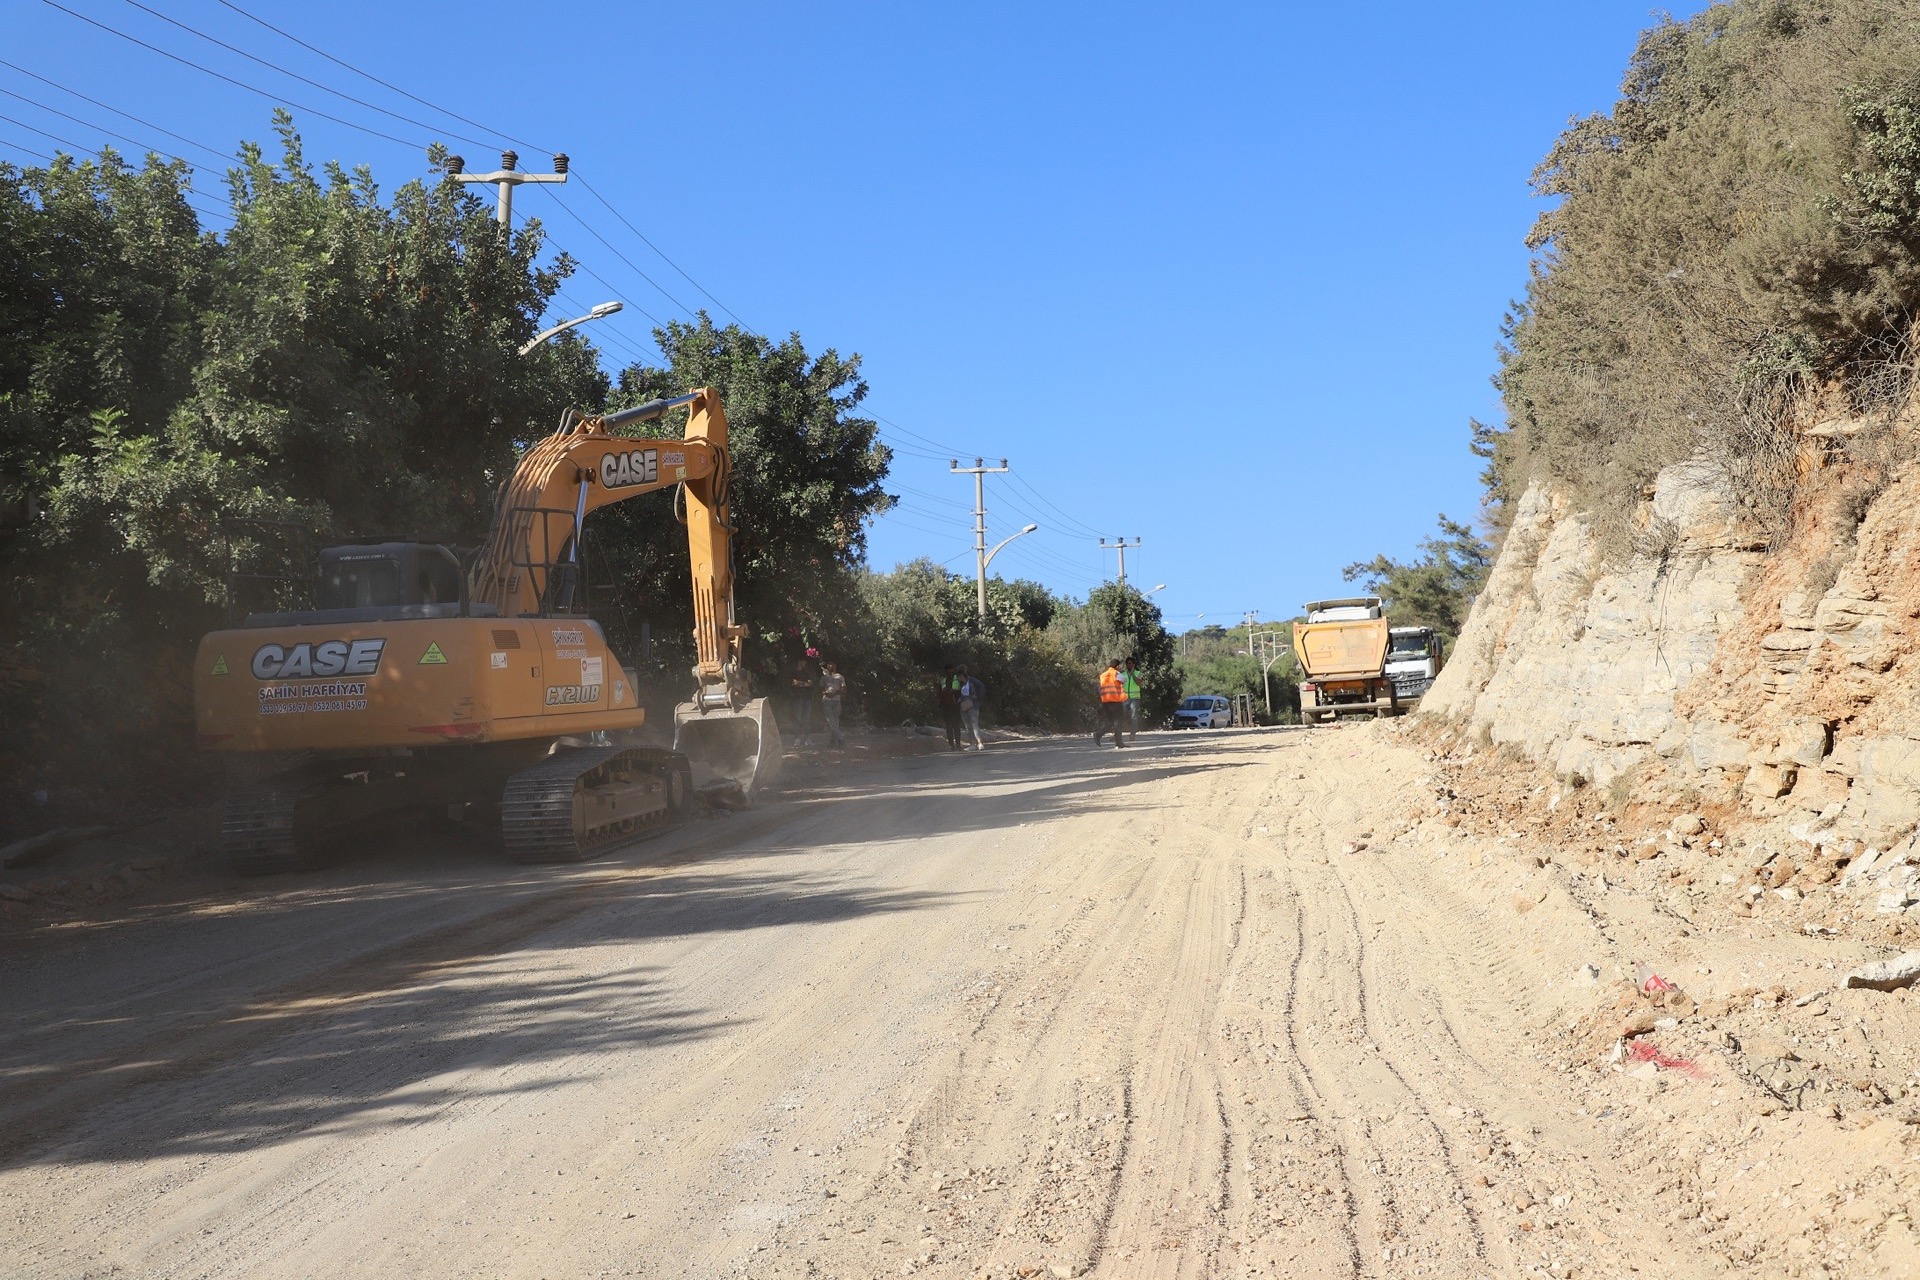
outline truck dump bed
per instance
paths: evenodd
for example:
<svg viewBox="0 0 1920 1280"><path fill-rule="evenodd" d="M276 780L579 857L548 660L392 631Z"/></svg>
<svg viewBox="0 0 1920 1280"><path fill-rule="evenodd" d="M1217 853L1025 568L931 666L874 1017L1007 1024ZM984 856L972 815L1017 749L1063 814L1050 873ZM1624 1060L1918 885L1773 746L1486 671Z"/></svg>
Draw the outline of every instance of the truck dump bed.
<svg viewBox="0 0 1920 1280"><path fill-rule="evenodd" d="M1308 605L1306 621L1294 623L1292 643L1304 676L1312 680L1364 679L1382 674L1389 642L1389 623L1381 613L1378 600L1362 599L1315 602Z"/></svg>

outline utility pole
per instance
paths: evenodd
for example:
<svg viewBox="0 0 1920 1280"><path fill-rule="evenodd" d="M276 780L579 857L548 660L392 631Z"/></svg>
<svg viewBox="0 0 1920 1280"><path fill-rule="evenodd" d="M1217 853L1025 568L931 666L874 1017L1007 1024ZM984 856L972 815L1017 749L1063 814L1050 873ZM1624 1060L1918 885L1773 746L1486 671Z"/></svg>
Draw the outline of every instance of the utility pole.
<svg viewBox="0 0 1920 1280"><path fill-rule="evenodd" d="M1250 631L1250 654L1262 664L1264 693L1267 713L1271 718L1272 712L1270 673L1271 667L1289 653L1285 633L1279 630Z"/></svg>
<svg viewBox="0 0 1920 1280"><path fill-rule="evenodd" d="M482 174L468 174L464 172L464 158L457 156L448 157L446 171L456 181L463 184L493 184L499 187L497 221L502 227L510 230L512 213L512 195L514 188L523 183L566 183L570 158L564 153L558 153L553 157L554 173L525 173L517 171L518 154L509 149L501 154L501 170Z"/></svg>
<svg viewBox="0 0 1920 1280"><path fill-rule="evenodd" d="M1118 554L1118 583L1123 586L1126 582L1125 551L1130 548L1138 548L1141 544L1141 539L1137 536L1129 543L1125 537L1118 537L1111 544L1104 537L1099 540L1102 549L1115 550Z"/></svg>
<svg viewBox="0 0 1920 1280"><path fill-rule="evenodd" d="M950 461L950 471L955 474L971 474L974 478L976 497L974 513L977 568L977 606L979 619L983 624L987 616L986 574L989 555L986 543L986 512L984 502L984 475L1008 472L1007 460L1003 457L997 467L986 467L983 459L976 457L974 467L961 469L956 458Z"/></svg>

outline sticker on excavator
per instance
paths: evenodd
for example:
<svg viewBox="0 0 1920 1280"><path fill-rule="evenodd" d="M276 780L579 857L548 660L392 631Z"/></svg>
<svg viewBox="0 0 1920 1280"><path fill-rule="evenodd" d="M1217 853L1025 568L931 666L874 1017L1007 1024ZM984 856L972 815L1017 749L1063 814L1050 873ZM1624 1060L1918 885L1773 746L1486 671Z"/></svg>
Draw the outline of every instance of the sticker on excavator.
<svg viewBox="0 0 1920 1280"><path fill-rule="evenodd" d="M224 676L229 674L229 667L223 654L217 657L210 672L210 676Z"/></svg>
<svg viewBox="0 0 1920 1280"><path fill-rule="evenodd" d="M277 715L362 711L368 706L365 698L366 682L357 681L263 686L258 691L258 715Z"/></svg>
<svg viewBox="0 0 1920 1280"><path fill-rule="evenodd" d="M585 657L581 658L581 686L598 686L604 683L604 659L598 656L589 658Z"/></svg>
<svg viewBox="0 0 1920 1280"><path fill-rule="evenodd" d="M508 668L508 655L503 652L493 652L491 655L491 668L503 670Z"/></svg>
<svg viewBox="0 0 1920 1280"><path fill-rule="evenodd" d="M551 706L594 704L599 702L603 685L592 685L562 686L547 686L545 704Z"/></svg>
<svg viewBox="0 0 1920 1280"><path fill-rule="evenodd" d="M430 642L425 652L419 660L419 665L443 665L448 663L448 659L441 650L436 642Z"/></svg>

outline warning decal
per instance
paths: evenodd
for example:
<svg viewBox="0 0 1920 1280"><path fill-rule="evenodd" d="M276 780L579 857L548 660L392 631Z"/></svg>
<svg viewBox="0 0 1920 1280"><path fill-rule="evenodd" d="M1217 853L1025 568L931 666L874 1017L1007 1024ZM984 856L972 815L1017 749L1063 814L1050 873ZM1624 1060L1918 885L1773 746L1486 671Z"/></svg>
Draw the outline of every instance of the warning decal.
<svg viewBox="0 0 1920 1280"><path fill-rule="evenodd" d="M445 665L448 661L436 642L430 642L425 652L419 661L419 665Z"/></svg>
<svg viewBox="0 0 1920 1280"><path fill-rule="evenodd" d="M215 676L224 676L230 673L228 667L224 654L217 656L216 660L211 669L210 675Z"/></svg>

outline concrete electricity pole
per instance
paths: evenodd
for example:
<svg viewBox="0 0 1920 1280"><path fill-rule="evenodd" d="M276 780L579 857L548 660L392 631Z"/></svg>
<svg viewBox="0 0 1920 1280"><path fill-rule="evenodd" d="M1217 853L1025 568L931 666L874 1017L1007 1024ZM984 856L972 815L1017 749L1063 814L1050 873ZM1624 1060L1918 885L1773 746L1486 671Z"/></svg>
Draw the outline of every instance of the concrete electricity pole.
<svg viewBox="0 0 1920 1280"><path fill-rule="evenodd" d="M1272 716L1270 673L1271 667L1289 653L1286 634L1280 630L1250 631L1250 651L1252 656L1262 664L1264 693L1267 713Z"/></svg>
<svg viewBox="0 0 1920 1280"><path fill-rule="evenodd" d="M512 195L514 188L523 183L566 183L569 158L564 152L553 156L554 173L523 173L516 170L518 155L510 149L501 154L501 170L483 174L468 174L464 172L464 158L452 155L447 161L447 174L461 184L493 184L499 187L497 220L501 226L510 230L512 213Z"/></svg>
<svg viewBox="0 0 1920 1280"><path fill-rule="evenodd" d="M1002 458L998 467L985 467L983 459L977 457L972 468L960 468L957 459L950 460L950 471L955 474L970 474L974 476L976 494L974 531L976 547L977 571L977 597L978 617L984 624L987 614L986 576L989 554L986 544L986 534L984 496L984 475L1008 472L1007 460Z"/></svg>
<svg viewBox="0 0 1920 1280"><path fill-rule="evenodd" d="M1110 543L1104 537L1099 540L1101 548L1118 551L1118 583L1123 586L1126 582L1125 551L1130 548L1138 548L1141 544L1141 538L1135 537L1130 543L1122 536Z"/></svg>

